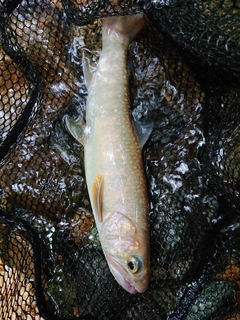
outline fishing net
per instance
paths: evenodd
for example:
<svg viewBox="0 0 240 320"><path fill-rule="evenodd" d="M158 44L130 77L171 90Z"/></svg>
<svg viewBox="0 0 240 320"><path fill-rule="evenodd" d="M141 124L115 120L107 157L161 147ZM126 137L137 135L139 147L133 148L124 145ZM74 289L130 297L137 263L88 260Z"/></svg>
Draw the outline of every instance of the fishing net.
<svg viewBox="0 0 240 320"><path fill-rule="evenodd" d="M240 319L240 224L239 217L240 203L239 192L240 136L239 132L240 72L240 3L236 0L151 0L147 1L129 0L75 0L1 0L0 5L0 251L0 319L176 319ZM93 66L97 65L101 48L101 18L113 15L135 14L143 11L148 17L148 25L129 46L128 58L130 94L133 118L137 120L152 118L154 123L153 131L144 149L143 155L149 194L149 211L151 262L150 288L143 294L131 295L119 286L110 272L102 251L88 196L84 172L83 147L70 136L63 125L63 117L67 114L73 117L84 116L87 94L82 68L82 51L87 54Z"/></svg>

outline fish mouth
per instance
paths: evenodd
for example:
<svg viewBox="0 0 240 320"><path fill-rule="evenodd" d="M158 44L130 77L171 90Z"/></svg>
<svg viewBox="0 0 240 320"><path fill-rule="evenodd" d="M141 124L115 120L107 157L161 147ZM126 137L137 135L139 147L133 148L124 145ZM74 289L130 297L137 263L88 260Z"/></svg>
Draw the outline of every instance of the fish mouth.
<svg viewBox="0 0 240 320"><path fill-rule="evenodd" d="M138 292L134 286L124 278L124 280L126 287L125 287L129 293L134 294L136 294Z"/></svg>
<svg viewBox="0 0 240 320"><path fill-rule="evenodd" d="M117 282L127 291L132 294L135 294L139 292L135 287L135 286L131 284L131 282L126 279L127 273L119 262L118 262L110 255L106 253L105 254L109 267Z"/></svg>

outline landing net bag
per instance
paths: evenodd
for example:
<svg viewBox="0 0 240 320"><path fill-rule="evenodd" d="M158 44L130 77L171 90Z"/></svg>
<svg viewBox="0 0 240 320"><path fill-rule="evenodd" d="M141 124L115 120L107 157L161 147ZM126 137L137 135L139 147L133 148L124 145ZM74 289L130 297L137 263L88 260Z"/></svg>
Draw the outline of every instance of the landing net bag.
<svg viewBox="0 0 240 320"><path fill-rule="evenodd" d="M208 0L204 1L172 0L127 1L75 0L0 0L0 298L0 319L57 319L157 319L161 320L240 319L240 194L239 168L240 164L239 104L240 100L240 2L236 0ZM82 60L83 52L87 53L92 66L97 66L102 45L101 18L116 15L131 15L144 12L148 20L146 27L129 46L128 55L129 83L132 116L136 120L153 119L153 131L143 151L143 157L149 196L149 213L151 272L149 289L143 294L131 295L118 285L111 273L103 254L91 208L85 180L83 148L65 129L63 119L66 114L75 118L84 117L88 93L83 75Z"/></svg>

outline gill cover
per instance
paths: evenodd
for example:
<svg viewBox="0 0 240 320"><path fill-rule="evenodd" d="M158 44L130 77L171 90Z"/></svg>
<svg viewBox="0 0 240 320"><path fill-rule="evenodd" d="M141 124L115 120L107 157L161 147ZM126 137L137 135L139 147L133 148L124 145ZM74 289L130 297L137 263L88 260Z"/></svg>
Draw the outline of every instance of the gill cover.
<svg viewBox="0 0 240 320"><path fill-rule="evenodd" d="M148 261L145 261L146 255L144 251L143 244L141 245L138 235L137 229L132 220L124 214L117 212L107 214L104 213L104 218L101 226L100 239L105 256L111 271L118 283L130 293L145 292L148 286L149 280L147 274L149 270Z"/></svg>

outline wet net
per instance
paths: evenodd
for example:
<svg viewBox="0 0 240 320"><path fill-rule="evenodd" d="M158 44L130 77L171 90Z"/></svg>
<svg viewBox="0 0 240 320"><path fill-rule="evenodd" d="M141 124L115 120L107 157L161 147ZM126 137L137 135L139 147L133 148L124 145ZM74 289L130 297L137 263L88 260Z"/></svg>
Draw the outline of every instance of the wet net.
<svg viewBox="0 0 240 320"><path fill-rule="evenodd" d="M240 2L236 0L153 0L149 1L127 0L72 0L0 0L0 256L0 319L157 319L161 320L240 319L240 200L239 196L240 136L240 89ZM119 286L110 272L102 251L89 200L84 174L83 147L70 136L63 124L63 116L68 114L74 117L85 114L87 94L82 68L82 52L87 52L92 64L97 64L101 47L101 18L113 15L135 14L143 11L148 17L148 25L129 46L128 63L130 74L129 81L133 119L151 118L154 122L153 131L143 153L149 196L149 213L151 260L150 288L143 294L131 295Z"/></svg>

